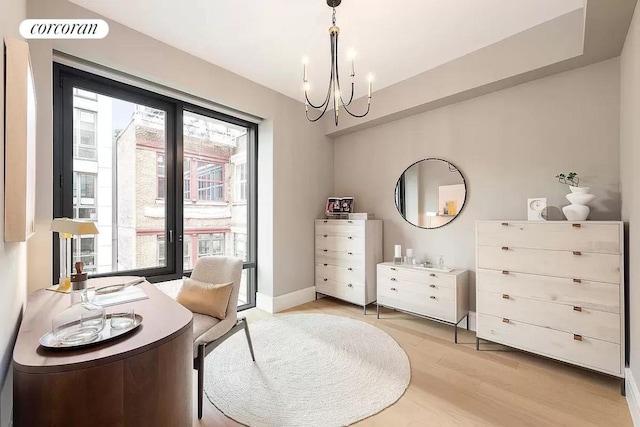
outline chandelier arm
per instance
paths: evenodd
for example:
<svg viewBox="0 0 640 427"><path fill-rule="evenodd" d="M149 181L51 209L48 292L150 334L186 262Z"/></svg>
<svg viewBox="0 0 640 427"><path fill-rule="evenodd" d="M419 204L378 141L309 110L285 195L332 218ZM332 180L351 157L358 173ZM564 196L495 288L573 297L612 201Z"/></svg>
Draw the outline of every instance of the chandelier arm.
<svg viewBox="0 0 640 427"><path fill-rule="evenodd" d="M360 118L364 117L369 113L370 109L370 100L369 98L367 103L367 107L366 111L363 114L359 115L360 114L355 114L348 110L346 106L343 105L345 111L350 115L356 118Z"/></svg>
<svg viewBox="0 0 640 427"><path fill-rule="evenodd" d="M308 109L305 109L305 113L307 120L309 120L311 122L316 122L321 119L324 115L328 108L329 102L325 103L324 108L318 117L314 119L312 119L309 117L309 113ZM320 109L315 109L318 110Z"/></svg>
<svg viewBox="0 0 640 427"><path fill-rule="evenodd" d="M346 104L344 101L344 99L342 96L342 91L340 85L339 72L338 57L337 59L338 53L338 34L336 34L334 39L335 49L332 49L332 62L335 62L336 83L340 99L343 106L349 106L352 101L354 96L355 86L353 80L351 82L351 92L349 100Z"/></svg>
<svg viewBox="0 0 640 427"><path fill-rule="evenodd" d="M314 105L310 100L305 90L305 99L308 105L312 107L314 109L319 110L323 108L327 105L328 105L330 97L330 87L327 92L327 95L323 103L318 105Z"/></svg>

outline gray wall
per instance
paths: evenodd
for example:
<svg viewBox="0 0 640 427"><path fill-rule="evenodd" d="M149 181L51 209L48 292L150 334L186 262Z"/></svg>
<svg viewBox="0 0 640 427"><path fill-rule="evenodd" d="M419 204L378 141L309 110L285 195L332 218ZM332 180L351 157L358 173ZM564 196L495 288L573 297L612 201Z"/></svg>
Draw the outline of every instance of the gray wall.
<svg viewBox="0 0 640 427"><path fill-rule="evenodd" d="M12 384L10 370L14 341L26 295L27 283L27 268L26 259L27 245L23 243L4 243L4 213L0 218L0 270L2 277L0 285L0 427L8 426L10 421L12 404ZM0 41L7 37L20 38L18 28L21 21L26 18L26 0L3 1L0 4ZM0 114L0 140L4 142L4 122L1 118L4 117L4 83L4 62L0 59ZM0 211L5 212L4 199L4 150L0 150L0 167L3 171L0 175Z"/></svg>
<svg viewBox="0 0 640 427"><path fill-rule="evenodd" d="M34 289L50 285L52 248L49 226L52 216L51 180L52 176L52 74L52 49L218 103L265 119L259 127L259 222L258 226L259 292L269 296L278 296L311 286L314 282L314 220L324 214L324 204L333 187L333 141L323 135L321 126L307 122L304 117L304 107L301 103L110 20L106 19L111 29L106 39L90 41L75 40L31 41L34 71L39 99L39 114L44 119L38 123L38 202L36 220L36 234L29 245L29 256L49 262L30 264L29 288ZM36 18L95 18L100 16L65 0L28 0L28 16ZM280 208L291 205L291 200L298 201L293 208Z"/></svg>
<svg viewBox="0 0 640 427"><path fill-rule="evenodd" d="M552 218L561 218L560 207L569 203L563 197L569 190L553 178L559 171L577 171L598 198L593 202L591 219L620 220L619 165L619 59L613 59L539 80L337 138L334 146L335 194L354 195L358 211L375 213L377 218L384 219L384 258L389 261L393 254L393 244L402 244L404 248L413 248L418 260L426 258L436 262L442 254L446 265L475 269L475 221L485 219L526 219L526 202L528 197L547 197ZM467 200L461 215L448 225L434 230L419 229L406 223L397 212L393 198L396 181L405 168L417 160L429 157L437 157L450 161L458 167L465 177L467 185ZM475 307L475 292L472 292L472 306ZM471 282L475 286L475 273Z"/></svg>
<svg viewBox="0 0 640 427"><path fill-rule="evenodd" d="M640 119L640 12L636 10L621 57L621 96L620 119L620 138L622 210L622 218L625 222L627 227L627 251L626 256L628 296L628 349L630 349L629 366L637 382L640 376L640 292L632 287L640 284L640 270L637 259L640 249L640 198L637 194L640 177Z"/></svg>

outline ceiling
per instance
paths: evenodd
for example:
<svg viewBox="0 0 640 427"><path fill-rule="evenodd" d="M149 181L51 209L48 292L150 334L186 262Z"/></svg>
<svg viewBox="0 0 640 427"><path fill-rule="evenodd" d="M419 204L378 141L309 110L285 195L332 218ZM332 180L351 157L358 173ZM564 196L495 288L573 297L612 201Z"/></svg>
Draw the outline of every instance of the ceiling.
<svg viewBox="0 0 640 427"><path fill-rule="evenodd" d="M302 100L302 57L307 56L312 101L323 100L329 75L329 42L328 29L331 25L331 10L323 0L70 0L75 3L159 40L291 97ZM339 41L342 75L348 76L347 50L356 51L356 98L366 93L366 75L370 72L375 76L374 91L399 82L555 18L584 7L584 0L404 0L396 2L373 0L344 0L337 10L337 24L341 29Z"/></svg>

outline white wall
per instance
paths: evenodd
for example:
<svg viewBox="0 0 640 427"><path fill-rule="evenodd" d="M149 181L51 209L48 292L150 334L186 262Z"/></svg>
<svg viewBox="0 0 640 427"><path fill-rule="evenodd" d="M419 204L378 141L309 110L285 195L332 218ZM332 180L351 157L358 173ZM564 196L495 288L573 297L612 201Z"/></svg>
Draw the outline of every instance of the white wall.
<svg viewBox="0 0 640 427"><path fill-rule="evenodd" d="M7 376L11 361L15 336L26 296L27 282L27 270L26 259L27 245L23 243L4 243L4 213L0 222L0 270L2 277L0 284L0 410L0 426L7 426L11 417L12 399L12 388L11 375ZM22 0L0 1L0 39L7 37L19 38L18 27L21 21L26 18L26 1ZM2 62L0 68L0 140L4 141L4 110L4 77L4 62ZM3 171L0 175L0 211L5 212L4 199L4 150L0 150L0 167Z"/></svg>
<svg viewBox="0 0 640 427"><path fill-rule="evenodd" d="M313 220L323 215L325 202L333 187L333 142L323 135L321 126L306 122L303 104L294 100L107 19L110 27L109 35L103 40L86 41L68 40L32 42L37 91L47 102L39 104L39 113L49 119L40 123L38 143L38 159L42 162L37 175L39 204L34 244L29 246L29 255L48 261L43 265L30 265L29 289L47 286L51 280L51 234L48 229L52 214L51 178L52 172L51 75L52 49L218 103L265 119L259 127L259 165L258 284L260 292L269 296L278 296L314 285ZM28 15L32 18L76 17L93 18L97 15L65 0L28 0Z"/></svg>
<svg viewBox="0 0 640 427"><path fill-rule="evenodd" d="M640 177L640 147L640 68L640 13L637 8L620 58L621 66L620 148L621 168L622 218L626 225L626 246L627 286L628 326L627 333L628 337L629 365L635 380L640 380L640 292L636 289L640 281L640 268L637 260L640 253L640 197L636 194L640 188L638 181Z"/></svg>
<svg viewBox="0 0 640 427"><path fill-rule="evenodd" d="M559 208L569 203L563 197L569 190L554 178L558 172L577 171L597 197L593 205L591 219L620 220L619 159L619 62L616 58L378 126L336 138L334 147L335 195L353 195L358 211L375 213L376 217L384 220L384 259L390 261L394 244L402 244L404 248L412 248L419 261L426 257L435 262L442 253L446 265L475 269L475 221L483 219L526 219L526 202L528 197L547 197L553 218L562 218ZM394 201L394 190L398 176L414 161L434 156L450 161L460 169L467 182L467 202L459 217L444 227L433 230L419 229L405 222L398 213ZM472 290L472 307L476 295Z"/></svg>

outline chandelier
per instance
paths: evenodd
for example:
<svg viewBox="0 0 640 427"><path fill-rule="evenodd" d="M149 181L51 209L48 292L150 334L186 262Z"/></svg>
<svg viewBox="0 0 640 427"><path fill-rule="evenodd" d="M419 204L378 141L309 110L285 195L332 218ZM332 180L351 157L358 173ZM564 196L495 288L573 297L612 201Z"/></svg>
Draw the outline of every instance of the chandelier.
<svg viewBox="0 0 640 427"><path fill-rule="evenodd" d="M307 58L303 58L303 84L305 100L305 113L308 121L315 122L322 118L330 105L333 105L334 117L335 125L338 125L339 114L341 107L350 115L354 117L359 118L366 116L370 109L373 76L369 73L368 80L368 87L367 106L366 111L362 114L356 114L348 109L354 97L354 90L355 68L354 63L355 53L349 53L348 58L350 63L351 93L346 103L342 95L339 77L338 62L338 37L340 30L336 25L336 7L340 5L342 0L327 0L327 4L333 9L332 21L332 25L329 29L331 49L331 69L329 85L325 99L323 103L318 105L313 104L310 100L308 94L310 87L307 76ZM309 116L309 107L320 113L317 117L313 118Z"/></svg>

